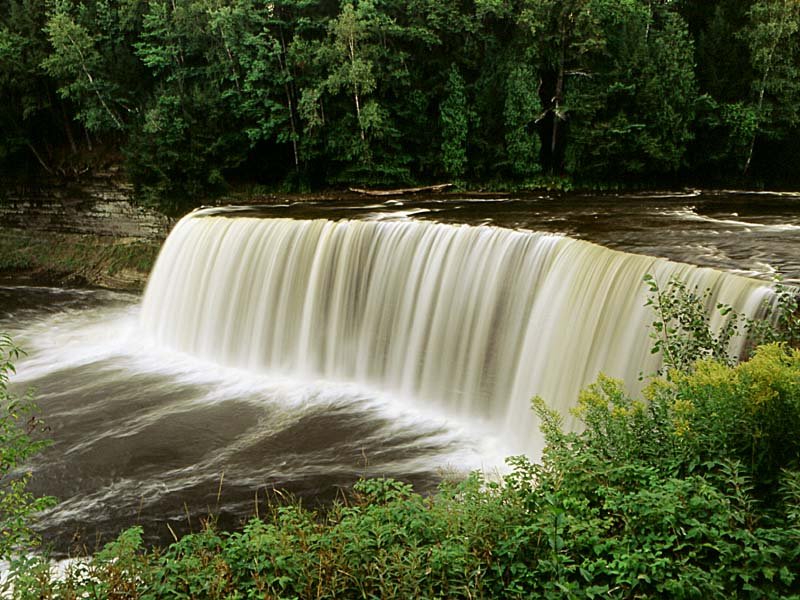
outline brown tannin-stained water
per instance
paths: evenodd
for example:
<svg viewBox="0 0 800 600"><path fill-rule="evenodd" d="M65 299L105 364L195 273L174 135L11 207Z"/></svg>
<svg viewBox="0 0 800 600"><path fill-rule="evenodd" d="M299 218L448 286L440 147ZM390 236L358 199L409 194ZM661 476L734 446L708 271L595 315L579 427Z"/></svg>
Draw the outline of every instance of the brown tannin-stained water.
<svg viewBox="0 0 800 600"><path fill-rule="evenodd" d="M503 457L517 452L537 456L542 443L527 402L535 393L566 414L580 388L602 371L626 380L635 393L640 372L652 372L659 364L650 353L643 275L652 272L663 282L674 276L713 292L713 298L755 316L770 293L765 284L777 270L791 282L800 282L800 197L790 195L690 193L612 197L449 199L437 197L361 202L346 201L197 212L177 225L162 251L144 298L115 292L8 286L0 288L0 327L29 353L19 364L14 390L33 387L54 444L32 462L34 490L57 496L61 503L42 517L44 537L63 552L82 545L89 551L127 525L144 524L150 541L169 542L169 531L196 528L201 514L217 513L228 527L253 514L256 501L272 488L287 490L311 503L328 501L361 476L391 476L414 482L420 490L432 489L445 472L501 468Z"/></svg>

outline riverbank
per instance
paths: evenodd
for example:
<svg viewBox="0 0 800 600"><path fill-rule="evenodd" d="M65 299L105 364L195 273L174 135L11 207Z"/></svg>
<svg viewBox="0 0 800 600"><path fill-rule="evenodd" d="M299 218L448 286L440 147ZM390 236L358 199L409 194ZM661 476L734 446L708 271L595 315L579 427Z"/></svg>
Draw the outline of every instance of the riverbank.
<svg viewBox="0 0 800 600"><path fill-rule="evenodd" d="M790 233L800 228L800 206L797 193L777 192L682 190L595 194L575 193L448 192L375 197L344 190L301 194L271 193L257 189L242 189L211 202L215 207L229 204L247 207L247 213L259 216L302 219L390 219L410 217L452 224L486 225L556 234L590 241L612 249L725 270L770 281L777 271L790 283L800 283L800 254ZM111 180L92 180L68 189L41 185L37 190L18 190L16 198L8 195L0 206L0 277L26 277L37 283L98 286L124 290L141 289L160 246L177 219L136 204L129 188Z"/></svg>
<svg viewBox="0 0 800 600"><path fill-rule="evenodd" d="M533 225L536 201L481 202L482 217L470 203L429 201L387 212L383 204L358 207L370 221L327 224L323 246L288 235L226 246L207 236L214 221L181 223L203 235L184 236L186 262L155 276L149 295L153 310L115 304L110 311L86 298L87 313L60 315L56 301L42 300L44 321L23 301L4 318L33 349L20 370L21 383L35 386L44 418L53 425L54 443L40 459L31 485L62 500L48 522L93 552L91 528L134 526L63 580L52 581L29 563L20 567L19 597L337 597L607 597L735 596L748 585L766 597L786 598L796 589L798 557L797 386L798 357L772 345L758 358L737 368L709 364L649 387L649 411L606 377L581 395L584 434L561 433L556 416L537 404L550 445L539 468L518 460L502 483L474 478L432 496L393 481L373 480L350 487L352 476L427 474L444 451L464 465L444 424L414 415L414 405L361 391L403 378L408 388L437 390L430 403L500 418L505 439L540 388L549 400L578 374L622 356L631 378L654 371L631 362L652 357L647 322L668 320L643 310L642 274L632 273L631 263L656 259L626 256L576 241L508 230ZM538 219L560 230L621 240L620 223L642 235L632 248L658 256L653 233L681 232L673 248L696 247L686 236L692 223L703 256L726 257L735 249L760 258L744 235L751 229L790 248L795 223L790 218L748 214L737 206L708 206L696 197L655 204L628 201L614 214L580 200ZM228 533L197 524L202 511L218 512L228 519L254 507L264 517ZM341 502L317 512L270 502L287 490L315 499L330 489ZM262 377L269 366L294 355L310 368L285 383ZM502 374L554 373L555 386L494 385ZM339 390L326 372L344 373L342 356L371 377ZM442 222L506 225L499 231L418 222L407 217L427 214ZM175 543L152 552L146 537L155 526L173 533ZM549 261L536 242L578 248ZM183 345L139 343L166 329ZM330 220L354 217L352 202L328 208ZM253 364L264 347L276 348L274 363ZM244 248L264 250L273 261L248 259ZM702 337L716 343L702 318L693 318ZM403 336L386 336L387 325L421 343L403 344ZM212 363L216 351L232 369L217 372ZM673 342L675 348L695 347L696 334ZM490 387L497 390L490 399L463 393ZM194 534L180 538L181 510ZM282 219L271 230L305 226ZM399 294L411 282L425 294ZM364 229L391 242L373 244ZM255 278L279 273L266 287ZM281 206L278 215L310 209ZM307 287L301 276L312 271L317 278ZM355 229L357 244L338 234ZM546 278L537 265L556 265ZM396 229L412 229L403 244ZM471 447L484 436L465 434ZM420 314L407 327L400 318ZM515 258L515 247L532 253ZM530 342L513 337L530 331Z"/></svg>
<svg viewBox="0 0 800 600"><path fill-rule="evenodd" d="M136 238L25 230L12 228L0 228L0 281L28 282L43 285L103 287L116 290L135 291L143 290L161 245L161 241Z"/></svg>
<svg viewBox="0 0 800 600"><path fill-rule="evenodd" d="M32 181L11 180L0 182L0 280L29 282L40 285L101 287L134 292L143 289L158 252L174 221L156 210L139 205L134 198L133 186L113 169L77 178L42 177Z"/></svg>
<svg viewBox="0 0 800 600"><path fill-rule="evenodd" d="M131 527L93 555L57 572L46 555L34 555L13 565L9 580L21 598L152 597L232 598L251 597L328 599L339 598L642 598L687 597L796 599L800 553L800 472L797 467L798 387L787 384L800 376L800 351L773 344L759 347L751 361L734 367L708 361L684 369L677 381L659 378L646 391L649 408L627 396L620 383L604 377L585 391L578 406L584 433L564 433L559 415L534 402L549 447L538 466L521 457L508 459L513 471L500 482L487 482L477 472L460 483L444 483L435 495L422 496L409 485L388 479L362 480L326 511L314 511L278 492L262 504L262 517L257 515L234 533L218 530L213 517L165 548L153 549L144 542L142 526Z"/></svg>

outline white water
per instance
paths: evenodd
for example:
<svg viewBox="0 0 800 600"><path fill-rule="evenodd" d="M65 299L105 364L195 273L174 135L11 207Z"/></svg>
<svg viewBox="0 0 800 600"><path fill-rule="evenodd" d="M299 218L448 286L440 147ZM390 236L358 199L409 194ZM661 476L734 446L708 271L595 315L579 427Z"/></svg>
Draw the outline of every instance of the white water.
<svg viewBox="0 0 800 600"><path fill-rule="evenodd" d="M347 221L233 218L199 214L182 219L169 237L159 257L142 303L141 320L143 332L158 344L224 365L251 371L357 383L429 404L448 413L485 423L515 450L537 455L542 446L528 400L536 394L567 416L581 389L601 372L624 379L635 392L640 374L656 371L659 358L651 354L648 327L655 317L645 303L644 274L651 273L663 284L675 277L712 292L710 303L724 302L751 316L757 313L770 291L763 283L725 273L617 251L563 237L491 227L456 226L410 221Z"/></svg>
<svg viewBox="0 0 800 600"><path fill-rule="evenodd" d="M709 223L720 226L726 226L746 231L756 231L764 233L782 233L787 232L800 231L800 225L789 223L762 223L731 218L721 218L698 214L694 206L688 206L674 211L669 211L666 213L684 221L697 221ZM738 217L738 213L733 213L729 216Z"/></svg>

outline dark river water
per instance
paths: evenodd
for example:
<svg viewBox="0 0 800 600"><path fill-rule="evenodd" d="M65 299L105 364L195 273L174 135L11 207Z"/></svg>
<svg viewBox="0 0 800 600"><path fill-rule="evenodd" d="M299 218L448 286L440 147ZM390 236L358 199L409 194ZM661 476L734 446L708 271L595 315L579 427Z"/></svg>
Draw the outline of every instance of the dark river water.
<svg viewBox="0 0 800 600"><path fill-rule="evenodd" d="M687 191L678 193L646 193L631 195L568 195L563 197L543 195L451 199L433 196L383 201L328 200L262 207L241 207L242 212L299 218L363 218L378 219L411 218L472 225L481 224L556 233L597 243L612 249L667 258L672 260L721 269L744 275L770 280L779 272L787 282L800 282L800 193L734 192L711 192Z"/></svg>
<svg viewBox="0 0 800 600"><path fill-rule="evenodd" d="M476 468L499 469L509 449L478 422L469 422L353 384L295 378L225 368L154 346L140 335L138 296L108 291L40 288L9 283L0 286L0 331L7 331L28 354L19 364L13 387L19 394L32 387L53 444L32 462L34 492L56 495L60 504L43 516L40 527L46 541L60 553L87 553L128 525L144 524L149 542L166 543L171 539L167 523L176 531L196 530L203 515L215 513L226 527L252 515L273 489L285 490L311 504L330 501L361 476L390 476L413 482L423 492L445 477ZM800 282L800 196L791 194L689 193L626 196L513 197L449 199L433 197L407 200L332 201L240 209L244 213L298 218L423 219L451 223L484 224L562 234L599 243L610 248L672 259L768 280L780 272L790 282Z"/></svg>

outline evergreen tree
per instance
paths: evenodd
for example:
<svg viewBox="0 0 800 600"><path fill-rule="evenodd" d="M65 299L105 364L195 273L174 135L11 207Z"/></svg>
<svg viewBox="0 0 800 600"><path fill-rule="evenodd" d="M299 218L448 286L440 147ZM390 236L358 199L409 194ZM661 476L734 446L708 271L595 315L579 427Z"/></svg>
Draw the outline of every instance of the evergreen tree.
<svg viewBox="0 0 800 600"><path fill-rule="evenodd" d="M513 69L509 75L506 87L506 96L504 114L506 129L505 138L509 162L512 173L518 177L525 178L540 172L539 156L540 148L538 133L536 127L540 106L534 87L536 78L530 65L519 65Z"/></svg>
<svg viewBox="0 0 800 600"><path fill-rule="evenodd" d="M746 174L763 183L796 184L800 155L800 4L792 0L411 0L102 0L0 0L0 169L5 174L75 175L122 157L140 196L179 211L224 188L231 179L305 186L350 183L377 185L443 177L476 181L526 180L544 171L590 181L661 178L678 183L715 174L721 181Z"/></svg>
<svg viewBox="0 0 800 600"><path fill-rule="evenodd" d="M616 165L614 176L645 173L658 174L675 172L683 165L687 144L691 139L697 93L691 64L693 49L684 20L667 6L646 5L634 0L618 2L597 2L593 8L605 41L603 49L590 64L590 75L577 81L571 100L573 110L570 143L567 149L567 166L575 175L608 176L608 164Z"/></svg>
<svg viewBox="0 0 800 600"><path fill-rule="evenodd" d="M455 65L452 65L449 73L445 97L441 104L442 150L442 163L445 173L450 177L461 179L466 172L467 160L467 151L466 147L468 127L467 100L465 93L464 82Z"/></svg>

